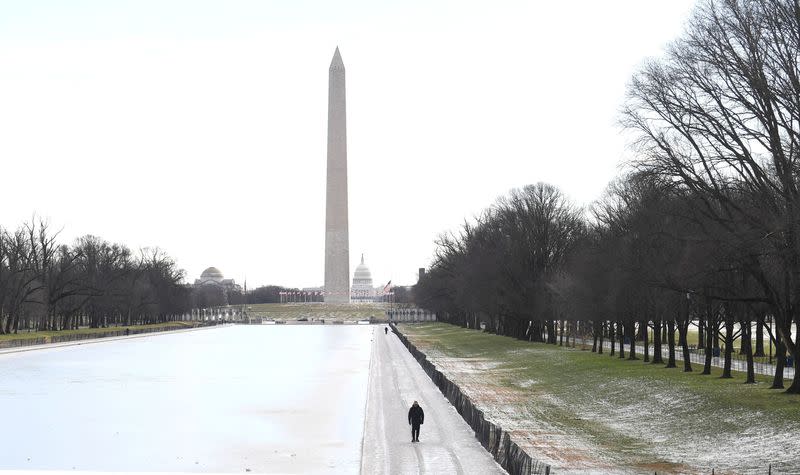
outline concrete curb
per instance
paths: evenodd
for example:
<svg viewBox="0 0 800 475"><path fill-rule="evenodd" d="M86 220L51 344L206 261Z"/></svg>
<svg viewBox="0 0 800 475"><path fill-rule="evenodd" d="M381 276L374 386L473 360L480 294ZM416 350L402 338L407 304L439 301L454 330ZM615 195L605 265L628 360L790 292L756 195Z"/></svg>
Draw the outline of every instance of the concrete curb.
<svg viewBox="0 0 800 475"><path fill-rule="evenodd" d="M504 469L512 475L550 474L550 466L531 457L510 438L510 434L497 424L485 419L484 414L456 384L451 381L428 360L425 354L418 350L399 330L395 325L391 324L392 330L407 348L423 369L471 428L475 431L475 436L483 446Z"/></svg>

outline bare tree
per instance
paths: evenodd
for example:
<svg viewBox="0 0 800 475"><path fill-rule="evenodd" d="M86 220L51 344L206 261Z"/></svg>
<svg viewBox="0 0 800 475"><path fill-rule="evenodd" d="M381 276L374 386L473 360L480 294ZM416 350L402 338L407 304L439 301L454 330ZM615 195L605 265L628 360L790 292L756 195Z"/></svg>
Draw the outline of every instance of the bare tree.
<svg viewBox="0 0 800 475"><path fill-rule="evenodd" d="M727 234L727 240L758 251L746 269L760 287L774 314L777 330L795 360L800 356L800 343L792 338L791 326L796 320L800 294L800 200L797 178L800 143L800 71L797 52L800 48L800 7L796 1L760 0L707 0L697 9L684 35L671 46L664 59L650 61L630 84L624 124L639 133L640 167L677 181L695 194L707 213ZM783 279L769 279L775 259L788 286L779 284ZM742 195L750 196L759 206L742 206ZM800 392L800 378L796 378L789 392ZM742 295L743 300L754 300L749 295Z"/></svg>

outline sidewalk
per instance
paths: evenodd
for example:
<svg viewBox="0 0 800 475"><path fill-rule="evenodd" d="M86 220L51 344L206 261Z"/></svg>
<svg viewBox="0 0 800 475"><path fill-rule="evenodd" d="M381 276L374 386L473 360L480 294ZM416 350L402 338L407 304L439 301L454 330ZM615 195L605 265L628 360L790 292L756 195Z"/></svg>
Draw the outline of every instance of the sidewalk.
<svg viewBox="0 0 800 475"><path fill-rule="evenodd" d="M776 366L768 363L754 362L754 373L774 377ZM747 372L747 361L732 358L731 363L731 369L736 371ZM690 352L690 362L694 364L704 365L706 355L694 352ZM724 367L724 356L712 357L711 366L722 368ZM793 367L784 367L784 378L789 379L793 379L795 375L795 371ZM676 344L675 349L675 357L676 361L683 361L683 352L680 346ZM576 344L581 344L590 347L593 345L593 341L582 338L575 338ZM669 350L668 345L662 344L661 349L662 358L666 361L669 355ZM637 355L644 355L644 346L637 343L636 348ZM604 339L603 344L603 348L610 351L611 345L610 341ZM650 354L653 355L655 347L651 343L650 348ZM625 343L625 352L629 351L630 345ZM618 349L618 342L615 347Z"/></svg>
<svg viewBox="0 0 800 475"><path fill-rule="evenodd" d="M373 342L363 438L361 473L370 474L410 474L414 473L455 474L502 474L506 473L476 439L474 432L452 406L394 333L385 334L381 328L376 328L373 334ZM414 400L418 401L425 413L424 423L421 427L418 443L411 443L411 432L407 420L407 413Z"/></svg>

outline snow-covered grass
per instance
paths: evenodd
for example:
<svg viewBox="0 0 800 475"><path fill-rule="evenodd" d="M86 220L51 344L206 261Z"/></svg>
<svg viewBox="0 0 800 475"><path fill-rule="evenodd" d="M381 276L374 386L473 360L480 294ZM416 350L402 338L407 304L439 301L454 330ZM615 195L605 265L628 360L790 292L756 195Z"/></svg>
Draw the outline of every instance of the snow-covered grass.
<svg viewBox="0 0 800 475"><path fill-rule="evenodd" d="M791 435L800 431L800 397L769 389L770 379L763 376L757 385L745 385L743 375L735 373L734 379L720 380L721 369L715 368L711 376L683 372L681 367L673 369L579 350L526 342L443 324L401 325L401 331L443 371L463 388L492 420L515 433L519 443L535 457L548 461L560 473L566 471L710 473L713 467L717 473L765 473L770 462L777 473L800 473L800 460L794 456L800 449L800 441Z"/></svg>

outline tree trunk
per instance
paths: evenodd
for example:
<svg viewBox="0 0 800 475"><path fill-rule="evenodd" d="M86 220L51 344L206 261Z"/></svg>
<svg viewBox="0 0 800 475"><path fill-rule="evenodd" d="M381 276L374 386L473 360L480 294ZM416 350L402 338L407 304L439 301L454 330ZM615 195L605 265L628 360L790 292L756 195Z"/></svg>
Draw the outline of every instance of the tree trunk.
<svg viewBox="0 0 800 475"><path fill-rule="evenodd" d="M791 394L800 394L800 377L796 376L800 374L800 361L796 356L793 359L795 373L795 377L791 385L786 389L786 393Z"/></svg>
<svg viewBox="0 0 800 475"><path fill-rule="evenodd" d="M662 347L662 343L661 322L661 318L656 318L653 323L654 334L653 349L653 357L652 364L663 364Z"/></svg>
<svg viewBox="0 0 800 475"><path fill-rule="evenodd" d="M725 326L725 334L724 338L725 346L724 358L723 373L721 377L727 379L732 378L731 371L731 364L733 349L733 319L728 309L726 309Z"/></svg>
<svg viewBox="0 0 800 475"><path fill-rule="evenodd" d="M765 357L764 350L763 340L764 334L764 324L765 314L761 313L757 315L756 326L756 340L755 351L752 356L757 357Z"/></svg>
<svg viewBox="0 0 800 475"><path fill-rule="evenodd" d="M605 329L606 323L604 320L601 324L599 331L599 337L598 354L603 354L604 336Z"/></svg>
<svg viewBox="0 0 800 475"><path fill-rule="evenodd" d="M775 372L772 385L769 389L784 389L784 379L785 357L786 350L779 332L775 332L774 339L776 351L775 368Z"/></svg>
<svg viewBox="0 0 800 475"><path fill-rule="evenodd" d="M747 363L747 374L745 384L755 384L755 379L751 333L752 331L751 326L751 322L748 320L741 323L741 350L746 355Z"/></svg>
<svg viewBox="0 0 800 475"><path fill-rule="evenodd" d="M616 322L613 321L609 322L609 331L610 345L611 349L610 351L610 355L612 358L615 354L615 323Z"/></svg>
<svg viewBox="0 0 800 475"><path fill-rule="evenodd" d="M13 318L13 322L12 329L14 334L18 333L19 324L19 320L20 316L19 312L16 312Z"/></svg>
<svg viewBox="0 0 800 475"><path fill-rule="evenodd" d="M619 344L619 358L624 359L625 355L624 340L625 334L624 330L625 330L623 322L618 322L617 325Z"/></svg>
<svg viewBox="0 0 800 475"><path fill-rule="evenodd" d="M636 322L631 319L628 329L627 333L630 339L629 351L629 355L628 360L639 360L636 356L636 333L635 328Z"/></svg>
<svg viewBox="0 0 800 475"><path fill-rule="evenodd" d="M667 332L668 354L668 360L666 368L676 368L675 355L675 343L674 339L675 323L673 318L667 319Z"/></svg>
<svg viewBox="0 0 800 475"><path fill-rule="evenodd" d="M576 335L578 331L577 328L578 322L570 322L570 332L572 339L572 347L575 348L576 346Z"/></svg>
<svg viewBox="0 0 800 475"><path fill-rule="evenodd" d="M712 340L714 331L713 330L712 316L710 313L711 309L708 309L707 320L706 318L704 333L705 331L705 340L704 351L705 355L704 364L704 368L701 374L706 375L711 375L713 352L712 348L713 346Z"/></svg>
<svg viewBox="0 0 800 475"><path fill-rule="evenodd" d="M679 342L682 348L684 368L684 372L693 372L688 344L688 332L689 320L688 315L683 321L679 322L678 328L679 332Z"/></svg>
<svg viewBox="0 0 800 475"><path fill-rule="evenodd" d="M705 337L704 332L705 332L704 328L705 328L703 319L702 312L698 312L698 341L697 348L702 350L705 346Z"/></svg>
<svg viewBox="0 0 800 475"><path fill-rule="evenodd" d="M644 352L644 356L643 361L646 363L650 361L649 352L649 321L644 321L640 323L640 327L643 331L642 332Z"/></svg>
<svg viewBox="0 0 800 475"><path fill-rule="evenodd" d="M800 394L800 377L797 376L800 375L800 359L797 350L796 352L797 342L795 344L795 350L793 354L792 353L795 372L795 377L792 381L792 384L787 388L786 393L793 394ZM800 336L800 320L796 324L797 335ZM788 329L787 334L791 331L791 323L787 325ZM800 338L797 340L800 341Z"/></svg>

